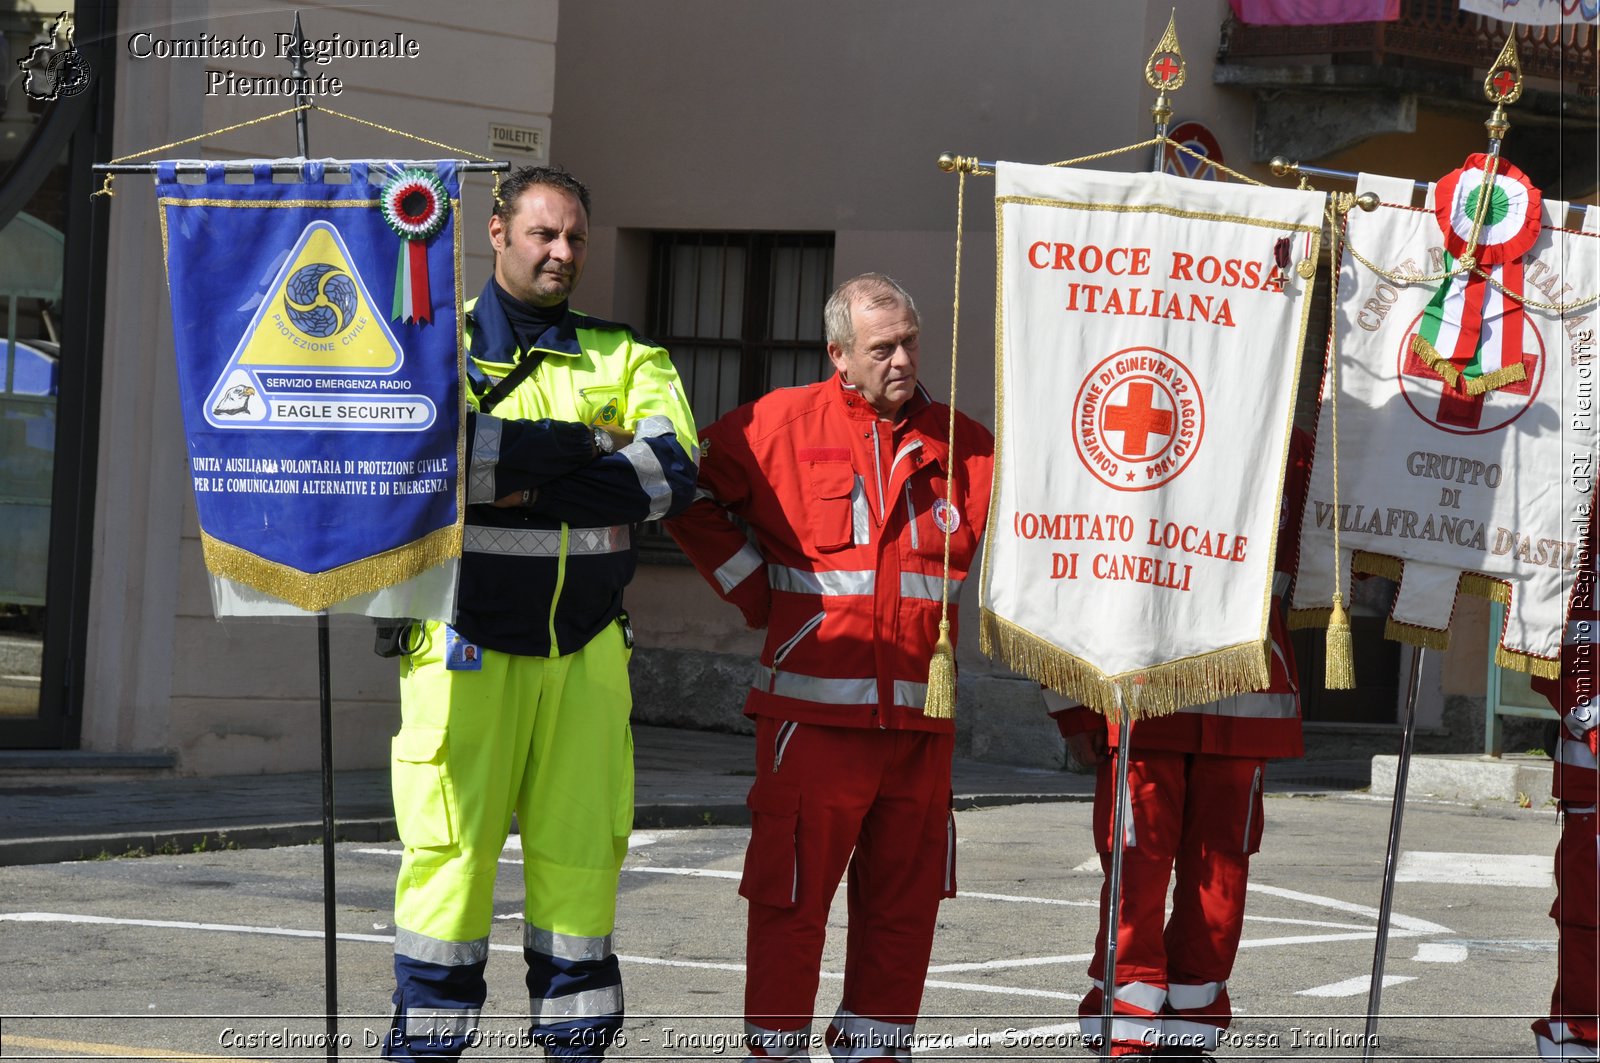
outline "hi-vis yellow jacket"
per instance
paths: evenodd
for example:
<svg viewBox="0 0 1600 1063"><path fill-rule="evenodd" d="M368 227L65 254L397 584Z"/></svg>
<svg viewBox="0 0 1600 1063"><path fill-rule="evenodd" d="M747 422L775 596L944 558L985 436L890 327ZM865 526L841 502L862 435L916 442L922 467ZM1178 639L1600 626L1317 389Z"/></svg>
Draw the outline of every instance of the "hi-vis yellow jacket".
<svg viewBox="0 0 1600 1063"><path fill-rule="evenodd" d="M513 332L489 284L467 307L467 511L455 628L466 638L489 649L530 656L559 656L581 649L622 611L622 592L637 566L636 525L677 513L694 499L696 436L691 410L667 352L633 333L629 327L570 311L538 339L532 352L518 352ZM536 351L544 360L488 413L477 410L481 398L524 357ZM592 425L632 430L635 440L611 455L597 455ZM497 509L490 502L529 490L530 505Z"/></svg>

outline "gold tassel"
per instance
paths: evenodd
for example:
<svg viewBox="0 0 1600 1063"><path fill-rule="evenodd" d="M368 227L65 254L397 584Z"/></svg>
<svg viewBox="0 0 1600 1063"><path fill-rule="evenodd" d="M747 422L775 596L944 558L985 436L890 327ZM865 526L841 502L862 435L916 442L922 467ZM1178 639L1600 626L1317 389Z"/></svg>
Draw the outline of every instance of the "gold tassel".
<svg viewBox="0 0 1600 1063"><path fill-rule="evenodd" d="M956 698L955 667L952 644L949 637L949 619L940 619L939 634L930 664L924 715L931 718L944 719L953 718Z"/></svg>
<svg viewBox="0 0 1600 1063"><path fill-rule="evenodd" d="M1356 685L1354 675L1352 639L1349 616L1344 606L1342 594L1334 593L1326 635L1325 689L1353 689Z"/></svg>

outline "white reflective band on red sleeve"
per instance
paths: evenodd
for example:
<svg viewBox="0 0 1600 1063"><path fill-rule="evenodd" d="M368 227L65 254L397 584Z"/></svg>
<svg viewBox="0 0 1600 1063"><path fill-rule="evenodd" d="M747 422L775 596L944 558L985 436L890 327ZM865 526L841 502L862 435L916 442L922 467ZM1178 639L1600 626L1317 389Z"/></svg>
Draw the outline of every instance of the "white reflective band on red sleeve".
<svg viewBox="0 0 1600 1063"><path fill-rule="evenodd" d="M742 548L715 570L715 576L719 585L724 593L728 593L741 584L752 574L762 567L764 560L760 552L752 544L746 543Z"/></svg>
<svg viewBox="0 0 1600 1063"><path fill-rule="evenodd" d="M773 590L824 596L860 596L874 593L876 577L874 570L812 572L783 565L768 565L769 584Z"/></svg>

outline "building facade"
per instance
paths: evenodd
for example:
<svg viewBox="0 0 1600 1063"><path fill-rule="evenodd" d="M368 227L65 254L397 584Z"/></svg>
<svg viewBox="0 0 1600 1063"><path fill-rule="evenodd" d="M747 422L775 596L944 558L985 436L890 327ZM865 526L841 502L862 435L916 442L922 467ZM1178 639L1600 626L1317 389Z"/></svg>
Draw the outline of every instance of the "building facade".
<svg viewBox="0 0 1600 1063"><path fill-rule="evenodd" d="M988 178L967 179L960 336L951 336L957 178L935 166L940 152L1041 163L1094 154L1149 138L1152 95L1141 72L1172 11L1171 5L939 0L783 5L704 0L426 4L405 0L384 5L299 7L311 40L414 39L417 58L329 58L307 70L342 82L320 105L511 162L556 161L590 183L595 197L591 251L578 306L634 323L672 350L702 423L768 389L825 376L820 307L833 283L867 269L892 273L916 295L924 320L922 377L934 394L993 424L993 211ZM31 520L49 525L23 544L18 520L0 528L0 562L31 573L48 547L37 592L0 605L0 747L156 754L181 773L306 770L317 763L318 664L313 623L213 620L184 456L156 210L145 177L119 177L114 198L88 201L88 166L281 111L293 100L238 92L239 84L289 74L274 46L294 21L290 3L79 0L77 41L92 68L68 154L0 230L2 243L26 214L55 222L63 246L59 290L28 296L11 352L59 325L54 397L55 448L44 492L34 471ZM1185 139L1255 179L1277 183L1265 160L1278 153L1326 166L1435 178L1484 145L1480 80L1505 30L1426 0L1406 0L1403 23L1352 37L1278 37L1232 23L1224 0L1179 4L1175 25L1189 68L1172 120ZM739 729L743 686L759 644L659 533L646 530L646 560L627 598L641 642L635 661L637 720ZM1553 45L1557 57L1514 120L1505 152L1556 197L1593 195L1594 31L1585 27ZM1034 687L977 654L975 589L961 603L969 636L960 651L966 751L1043 764L1061 757ZM370 623L335 618L331 669L337 766L381 766L399 715L393 665L373 655ZM1482 743L1489 608L1467 602L1450 651L1428 655L1420 722L1439 742L1467 751ZM1308 695L1308 720L1381 738L1396 722L1405 652L1382 640L1379 610L1357 619L1361 690L1338 697ZM380 130L312 111L308 127L312 157L437 156ZM162 153L162 157L230 159L295 155L293 121L280 117ZM489 178L471 177L464 188L465 289L475 291L488 274ZM1423 55L1398 29L1445 17L1457 38L1491 54ZM5 30L13 52L37 38L49 16L41 8ZM1095 164L1125 170L1154 164L1147 148ZM26 120L42 132L62 101L33 101ZM227 42L262 42L265 55L231 54ZM39 189L71 190L53 216Z"/></svg>

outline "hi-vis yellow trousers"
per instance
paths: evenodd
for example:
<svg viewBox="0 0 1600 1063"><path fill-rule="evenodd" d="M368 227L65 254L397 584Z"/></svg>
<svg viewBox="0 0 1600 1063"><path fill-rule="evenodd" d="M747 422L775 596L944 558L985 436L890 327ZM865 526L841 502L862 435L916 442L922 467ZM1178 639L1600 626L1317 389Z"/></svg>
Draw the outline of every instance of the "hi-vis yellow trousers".
<svg viewBox="0 0 1600 1063"><path fill-rule="evenodd" d="M484 996L495 877L514 812L521 833L525 898L524 946L535 1036L556 1055L596 1056L621 1025L621 978L611 946L617 884L634 815L628 650L620 623L613 622L579 651L553 659L479 651L480 670L446 670L444 625L428 623L422 648L401 664L402 727L393 740L391 774L398 830L405 848L396 891L396 1015L386 1057L434 1058L454 1056L472 1042Z"/></svg>

